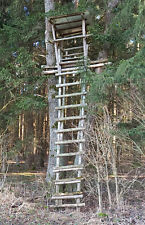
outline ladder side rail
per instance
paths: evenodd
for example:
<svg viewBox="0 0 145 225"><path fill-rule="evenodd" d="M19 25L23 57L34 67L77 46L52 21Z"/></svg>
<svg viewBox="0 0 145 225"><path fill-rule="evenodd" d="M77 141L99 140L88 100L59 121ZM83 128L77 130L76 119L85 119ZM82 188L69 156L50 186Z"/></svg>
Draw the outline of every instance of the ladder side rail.
<svg viewBox="0 0 145 225"><path fill-rule="evenodd" d="M84 59L84 64L86 67L87 54L88 56L87 51L86 34L86 24L85 19L82 19L82 27L83 43ZM82 131L78 131L78 136L77 134L78 138L77 136L78 139L83 139L84 135L83 129ZM83 151L84 143L79 143L79 152L82 152ZM84 116L85 114L85 112L84 107L81 107L80 112L80 116ZM81 165L82 163L82 155L78 155L78 165ZM85 104L85 95L83 95L81 96L81 100L80 104ZM81 190L81 183L77 183L77 192L80 192ZM79 126L84 127L84 119L83 119L79 121ZM81 90L82 88L81 92L85 92L86 91L85 89L85 85L83 82L82 85ZM82 170L79 170L77 175L79 176L77 177L81 177L82 172L80 171ZM77 205L78 204L80 203L80 199L79 197L76 201ZM82 82L82 78L81 81Z"/></svg>
<svg viewBox="0 0 145 225"><path fill-rule="evenodd" d="M56 58L56 62L57 68L58 73L61 73L60 58L60 49L58 49L58 43L56 42L54 42L55 51ZM56 40L56 37L54 25L52 23L52 32L54 41ZM61 141L62 137L62 133L58 133L57 136L57 140L60 141ZM56 166L59 167L60 163L60 159L58 156L56 159ZM56 193L58 194L60 190L60 186L56 184ZM62 123L64 122L58 122L58 130L61 129L62 129ZM61 154L60 153L60 145L57 145L57 155ZM59 180L60 177L59 170L56 174L56 180ZM62 204L62 200L57 200L55 201L56 205ZM62 79L60 75L58 78L58 83L61 84L62 84ZM62 113L62 110L58 110L58 118L60 118ZM61 95L62 93L61 87L59 88L58 89L58 95ZM61 99L58 99L58 106L61 106Z"/></svg>
<svg viewBox="0 0 145 225"><path fill-rule="evenodd" d="M59 68L60 64L59 66L58 50L58 47L57 49L58 43L56 42L54 42L55 53L56 59L57 70L58 72L60 71ZM52 33L54 41L55 41L56 38L54 25L53 24L51 25L52 29ZM55 190L58 195L59 192L59 185L55 185ZM60 159L58 156L56 159L56 166L59 166ZM57 149L57 155L60 154L60 147L58 144ZM59 200L55 200L55 204L57 205L61 204ZM59 180L59 172L57 172L56 175L56 180ZM59 88L58 91L58 95L62 94L61 93L61 88ZM57 140L61 139L60 138L60 135L62 134L57 134ZM61 101L59 99L58 101L58 105L61 105ZM60 126L60 122L58 122L58 130ZM58 116L59 118L60 111L58 111ZM59 77L58 80L59 78L59 83L61 83L61 81Z"/></svg>

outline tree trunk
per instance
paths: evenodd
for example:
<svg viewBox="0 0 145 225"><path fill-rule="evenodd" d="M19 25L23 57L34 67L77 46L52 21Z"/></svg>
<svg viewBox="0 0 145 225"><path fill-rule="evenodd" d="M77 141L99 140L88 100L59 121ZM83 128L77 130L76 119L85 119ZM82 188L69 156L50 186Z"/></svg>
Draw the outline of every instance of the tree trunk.
<svg viewBox="0 0 145 225"><path fill-rule="evenodd" d="M57 114L55 108L57 104L57 100L54 97L55 92L53 88L56 84L56 80L54 76L50 76L50 77L48 80L48 94L49 112L49 116L50 138L50 143L49 154L48 165L47 170L46 181L50 181L53 177L54 176L53 172L53 168L55 165L55 158L54 156L56 152L55 149L56 134L55 129L55 124L57 116ZM47 18L45 18L46 29L45 34L46 52L46 64L49 66L53 66L55 63L55 56L54 49L52 44L48 42L51 38L52 39L51 29L51 25L49 22ZM54 0L45 0L45 13L49 12L50 10L54 9Z"/></svg>

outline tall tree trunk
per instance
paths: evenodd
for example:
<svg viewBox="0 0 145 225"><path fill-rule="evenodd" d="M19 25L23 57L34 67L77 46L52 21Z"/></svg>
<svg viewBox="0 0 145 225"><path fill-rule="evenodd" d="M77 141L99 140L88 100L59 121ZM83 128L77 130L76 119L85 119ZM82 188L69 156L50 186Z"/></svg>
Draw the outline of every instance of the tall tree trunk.
<svg viewBox="0 0 145 225"><path fill-rule="evenodd" d="M49 118L50 136L50 142L49 155L47 171L46 180L49 181L53 178L54 174L53 173L53 168L55 164L55 156L54 158L55 152L55 143L56 139L55 124L57 116L57 114L55 108L57 104L57 102L55 98L54 97L55 92L53 88L56 84L56 80L54 76L50 76L50 78L48 78L48 93L49 111ZM53 66L55 63L55 55L53 45L48 41L51 39L52 39L51 29L51 25L48 20L49 19L45 18L46 29L45 34L46 52L46 64L49 66ZM50 10L54 9L54 0L45 0L45 13L49 12Z"/></svg>

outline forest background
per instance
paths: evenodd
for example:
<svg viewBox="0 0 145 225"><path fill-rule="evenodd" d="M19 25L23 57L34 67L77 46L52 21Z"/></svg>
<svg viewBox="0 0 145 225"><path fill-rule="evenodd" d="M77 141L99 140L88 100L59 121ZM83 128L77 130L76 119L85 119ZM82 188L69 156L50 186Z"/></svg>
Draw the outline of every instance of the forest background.
<svg viewBox="0 0 145 225"><path fill-rule="evenodd" d="M107 124L107 131L102 138L93 141L93 148L91 140L89 148L96 151L86 156L88 174L93 170L95 175L99 160L103 160L101 152L110 145L116 150L112 154L111 164L107 163L107 168L111 168L108 174L118 178L120 174L131 176L138 176L143 174L144 167L145 139L145 63L144 59L145 55L145 2L142 0L132 0L118 1L102 0L94 1L80 0L77 8L72 1L55 1L55 11L51 11L48 16L52 16L77 12L90 11L90 24L89 31L93 34L90 40L91 45L89 58L93 59L106 58L113 63L99 73L88 71L85 78L87 84L90 88L88 95L89 109L88 114L92 121L95 121L96 129L102 129L100 124ZM49 148L49 125L48 102L48 77L42 74L41 66L46 64L45 57L46 53L45 48L45 15L44 2L36 0L26 0L22 1L16 0L0 0L0 154L1 172L12 171L21 171L32 170L37 171L47 167ZM94 128L90 127L86 135L90 141L94 134L95 136ZM99 143L101 146L97 152L95 145ZM96 154L101 156L96 162ZM93 186L92 181L90 181L86 184ZM102 176L106 176L106 173L102 172Z"/></svg>

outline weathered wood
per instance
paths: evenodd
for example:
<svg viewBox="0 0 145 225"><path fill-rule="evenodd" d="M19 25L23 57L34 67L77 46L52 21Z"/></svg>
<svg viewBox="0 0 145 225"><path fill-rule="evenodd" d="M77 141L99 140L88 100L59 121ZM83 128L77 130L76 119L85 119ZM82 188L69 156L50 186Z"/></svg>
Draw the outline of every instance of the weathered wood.
<svg viewBox="0 0 145 225"><path fill-rule="evenodd" d="M57 42L71 40L81 38L86 38L91 36L91 34L86 34L88 35L83 36L85 35L80 35L69 37L61 38L53 40L52 42Z"/></svg>
<svg viewBox="0 0 145 225"><path fill-rule="evenodd" d="M81 155L85 153L82 151L80 151L78 152L64 153L62 153L55 156L58 157L67 157L72 156Z"/></svg>
<svg viewBox="0 0 145 225"><path fill-rule="evenodd" d="M79 22L71 23L67 23L63 24L55 25L56 31L62 34L64 34L64 31L67 31L68 33L68 30L72 30L72 33L74 33L73 30L80 27L81 23L81 21L77 21Z"/></svg>
<svg viewBox="0 0 145 225"><path fill-rule="evenodd" d="M56 130L56 133L69 132L73 132L83 130L85 130L85 127L76 127L78 128L74 128L64 129Z"/></svg>
<svg viewBox="0 0 145 225"><path fill-rule="evenodd" d="M73 116L69 117L61 117L56 120L57 121L61 121L72 120L76 120L85 119L87 117L85 116Z"/></svg>
<svg viewBox="0 0 145 225"><path fill-rule="evenodd" d="M68 57L73 56L82 55L82 52L77 52L79 53L75 52L77 53L67 54L69 55L64 55L64 57Z"/></svg>
<svg viewBox="0 0 145 225"><path fill-rule="evenodd" d="M78 47L73 47L64 49L64 51L68 51L80 49L83 49L83 46L76 46Z"/></svg>
<svg viewBox="0 0 145 225"><path fill-rule="evenodd" d="M74 57L62 58L61 62L64 62L70 60L70 61L73 60L74 61L75 60L79 60L83 57L76 57L78 56Z"/></svg>
<svg viewBox="0 0 145 225"><path fill-rule="evenodd" d="M97 64L105 62L111 64L111 62L108 62L108 59L100 59L98 60L90 61L90 64ZM44 69L42 68L47 69L52 69L56 68L57 70L57 66L54 66L42 65L41 68ZM71 50L76 49L79 47L74 47L76 48L68 48L68 50L66 48L66 52L67 51L73 49ZM78 48L83 48L83 46L82 46ZM75 54L75 53L74 52L74 54ZM89 65L88 64L88 66L89 66Z"/></svg>
<svg viewBox="0 0 145 225"><path fill-rule="evenodd" d="M78 140L72 140L58 141L54 143L57 145L69 144L80 143L85 142L85 139L80 139Z"/></svg>
<svg viewBox="0 0 145 225"><path fill-rule="evenodd" d="M53 172L57 173L58 172L69 171L73 171L82 170L83 169L83 165L78 165L80 166L74 165L71 165L67 166L55 167L53 170Z"/></svg>
<svg viewBox="0 0 145 225"><path fill-rule="evenodd" d="M111 65L113 63L109 62L105 62L107 63L103 63L93 64L89 65L88 68L94 68L103 67L107 65Z"/></svg>
<svg viewBox="0 0 145 225"><path fill-rule="evenodd" d="M69 21L67 20L64 22L55 23L55 25L58 25L56 26L61 25L67 24L74 23L72 24L79 22L83 21L82 20L81 18L74 21L73 19L73 21Z"/></svg>
<svg viewBox="0 0 145 225"><path fill-rule="evenodd" d="M60 73L61 74L56 73L55 76L62 76L66 75L79 74L79 71L75 70L77 71L64 72Z"/></svg>
<svg viewBox="0 0 145 225"><path fill-rule="evenodd" d="M56 110L66 109L71 108L84 107L88 105L86 104L75 104L71 105L67 105L63 106L55 107Z"/></svg>
<svg viewBox="0 0 145 225"><path fill-rule="evenodd" d="M66 18L66 16L68 20L69 17L73 17L80 16L81 17L86 15L87 17L88 15L88 13L84 13L82 12L80 13L74 13L67 15L63 15L51 17L49 20L52 22L58 20L62 18ZM55 23L54 22L54 24L55 24Z"/></svg>
<svg viewBox="0 0 145 225"><path fill-rule="evenodd" d="M66 204L54 205L50 205L51 208L67 208L76 207L74 208L80 207L84 207L85 205L85 203L81 203L77 204Z"/></svg>
<svg viewBox="0 0 145 225"><path fill-rule="evenodd" d="M60 65L76 64L77 63L84 62L84 60L82 59L80 59L78 60L67 61L63 62L61 60Z"/></svg>
<svg viewBox="0 0 145 225"><path fill-rule="evenodd" d="M86 18L86 14L78 14L77 16L75 15L73 19L68 16L64 16L52 19L52 31L53 35L56 57L56 67L52 68L45 68L49 70L42 73L45 74L55 74L56 77L58 77L58 84L55 85L58 89L58 93L55 99L59 100L58 101L58 106L54 108L58 111L58 117L56 121L58 122L57 139L55 143L57 148L56 161L56 167L53 168L53 172L56 173L56 180L54 181L56 189L56 194L51 198L55 201L56 205L51 207L78 207L86 205L80 202L80 200L83 196L81 192L81 170L83 169L82 160L82 155L84 152L84 146L85 138L83 132L85 128L85 105L86 107L85 98L86 92L85 87L85 83L81 82L81 78L79 76L77 81L73 82L65 81L69 78L68 75L73 76L81 74L86 73L87 59L88 52L87 37L92 36L89 34L87 34L86 29L87 23ZM75 184L76 188L77 194L72 193L68 194L60 193L60 184ZM78 38L83 39L83 46L79 46L63 49L63 41L74 40ZM64 171L77 171L76 178L60 179L60 172ZM107 61L94 61L89 64L88 68L95 68L97 63L97 67L103 66L107 64ZM69 109L80 107L80 112L78 116L68 116L74 113L69 114ZM74 97L76 96L80 96L80 104L71 104L69 97ZM76 200L76 204L62 204L62 199L71 199L71 198ZM64 147L72 144L76 144L77 148L75 153L71 147L67 150L71 152L65 152L67 151ZM79 92L77 92L73 89L74 93L69 93L70 89L69 87L76 85L79 87L75 87L82 90ZM78 127L68 128L69 124L67 121L78 122ZM74 156L74 165L70 165L67 157ZM66 140L66 135L63 134L71 132L72 137L71 140ZM76 66L80 62L84 62L82 66ZM55 33L56 32L58 33L60 38L56 38ZM61 53L62 51L65 58L61 59ZM73 32L71 36L66 36L69 32ZM82 55L84 57L83 59L80 57L78 57ZM77 26L77 29L71 29ZM63 164L63 158L66 161ZM68 51L73 51L71 53Z"/></svg>
<svg viewBox="0 0 145 225"><path fill-rule="evenodd" d="M86 92L81 92L79 93L75 93L62 95L56 95L55 98L62 98L67 97L65 98L69 97L72 97L86 95L88 93Z"/></svg>
<svg viewBox="0 0 145 225"><path fill-rule="evenodd" d="M88 68L96 68L103 67L107 65L111 65L113 63L111 62L102 63L94 64L94 62L93 60L89 66L88 64ZM64 68L63 67L62 72L76 70L77 71L78 69L78 72L76 73L83 72L82 69L84 68L81 66L79 67L68 68ZM46 74L51 75L58 72L57 71L57 70L54 70L50 71L43 71L42 74L48 75ZM65 75L64 73L63 75Z"/></svg>
<svg viewBox="0 0 145 225"><path fill-rule="evenodd" d="M58 71L56 70L52 70L48 71L44 71L43 70L42 75L44 74L45 75L50 75L48 74L52 75L56 73Z"/></svg>
<svg viewBox="0 0 145 225"><path fill-rule="evenodd" d="M55 180L54 183L57 184L61 184L59 185L64 184L69 184L80 183L82 179L78 178L80 179L74 178L69 178L67 179ZM63 197L65 196L62 194L61 194ZM67 194L65 197L68 198L66 196L68 196ZM74 196L74 195L73 194L73 196ZM76 194L76 196L77 196L77 195Z"/></svg>
<svg viewBox="0 0 145 225"><path fill-rule="evenodd" d="M77 82L69 83L61 84L57 84L56 87L58 88L70 86L80 85L82 83L78 81Z"/></svg>
<svg viewBox="0 0 145 225"><path fill-rule="evenodd" d="M70 199L83 198L83 195L75 195L71 194L73 195L62 195L58 196L60 195L56 196L52 196L52 200L59 199ZM65 184L65 183L64 182L64 184Z"/></svg>
<svg viewBox="0 0 145 225"><path fill-rule="evenodd" d="M81 30L82 32L81 27L81 23L79 28L78 26L76 27L75 27L65 30L61 30L63 31L59 30L60 35L61 33L63 37L67 37L73 34L74 35L81 35Z"/></svg>

